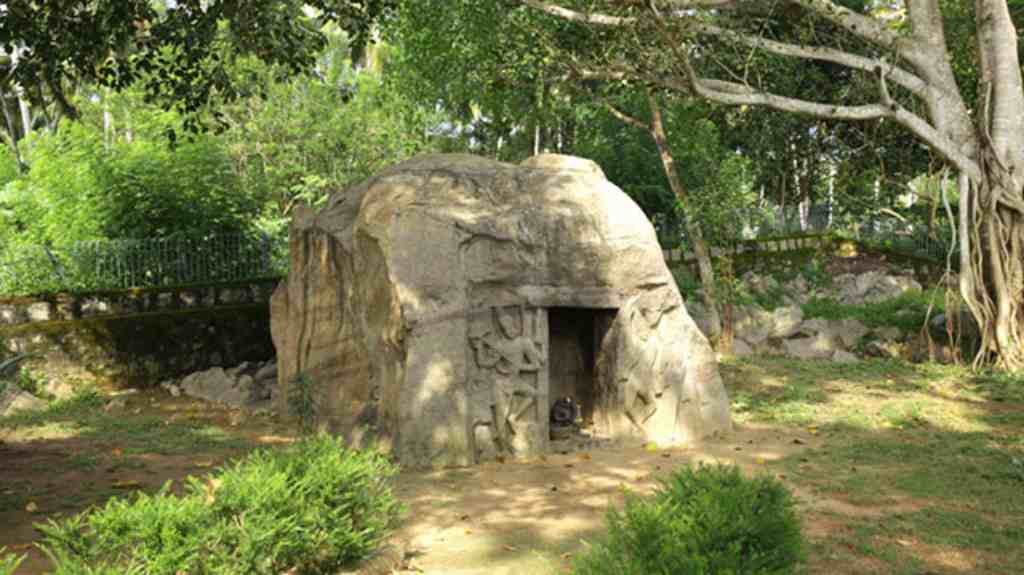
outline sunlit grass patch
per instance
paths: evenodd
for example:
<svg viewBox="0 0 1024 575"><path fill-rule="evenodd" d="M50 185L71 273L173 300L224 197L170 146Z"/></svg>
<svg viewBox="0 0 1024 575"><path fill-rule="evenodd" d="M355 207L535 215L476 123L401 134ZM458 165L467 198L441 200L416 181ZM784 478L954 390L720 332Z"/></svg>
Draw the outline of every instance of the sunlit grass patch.
<svg viewBox="0 0 1024 575"><path fill-rule="evenodd" d="M921 426L930 426L963 431L989 431L991 427L977 403L986 401L962 368L925 368L894 361L868 361L852 364L759 357L755 359L733 360L722 365L723 376L730 384L734 416L739 423L758 421L823 427L846 426L872 430L891 428L903 429Z"/></svg>

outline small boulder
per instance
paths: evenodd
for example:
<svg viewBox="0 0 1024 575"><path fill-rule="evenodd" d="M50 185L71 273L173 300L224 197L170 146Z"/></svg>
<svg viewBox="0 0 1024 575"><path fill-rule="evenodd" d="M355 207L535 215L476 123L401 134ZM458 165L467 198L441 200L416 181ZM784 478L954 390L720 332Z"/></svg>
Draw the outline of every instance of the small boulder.
<svg viewBox="0 0 1024 575"><path fill-rule="evenodd" d="M888 327L879 328L874 330L874 335L879 339L884 341L893 342L902 340L904 336L903 332L900 329L893 326L886 326Z"/></svg>
<svg viewBox="0 0 1024 575"><path fill-rule="evenodd" d="M888 300L893 299L908 291L919 291L923 288L917 281L910 277L906 276L900 276L880 275L871 286L864 294L863 302L868 303L875 303Z"/></svg>
<svg viewBox="0 0 1024 575"><path fill-rule="evenodd" d="M846 319L838 322L837 325L830 326L830 331L839 337L843 345L847 348L853 348L870 330L861 321L854 319Z"/></svg>
<svg viewBox="0 0 1024 575"><path fill-rule="evenodd" d="M772 327L770 336L778 338L787 338L796 334L803 321L803 313L801 307L795 305L776 308L771 314Z"/></svg>
<svg viewBox="0 0 1024 575"><path fill-rule="evenodd" d="M20 411L36 411L44 409L48 403L22 390L13 384L8 383L0 393L0 416L6 417Z"/></svg>
<svg viewBox="0 0 1024 575"><path fill-rule="evenodd" d="M821 333L830 333L830 328L829 321L821 318L814 318L801 322L793 335L800 334L807 336L815 336Z"/></svg>
<svg viewBox="0 0 1024 575"><path fill-rule="evenodd" d="M904 345L894 341L888 341L876 340L868 343L865 347L865 354L872 357L891 359L899 359L904 357Z"/></svg>
<svg viewBox="0 0 1024 575"><path fill-rule="evenodd" d="M258 382L269 381L276 381L277 377L277 366L275 361L269 361L257 370L253 376L253 379Z"/></svg>
<svg viewBox="0 0 1024 575"><path fill-rule="evenodd" d="M254 384L253 377L245 374L235 377L231 373L237 373L238 369L226 371L222 368L216 367L205 371L194 373L186 377L181 383L181 391L189 396L233 407L242 407L256 401L266 399L268 394L262 391L260 387Z"/></svg>
<svg viewBox="0 0 1024 575"><path fill-rule="evenodd" d="M840 349L836 350L832 357L832 361L838 363L856 363L860 361L858 357L852 353L845 350Z"/></svg>
<svg viewBox="0 0 1024 575"><path fill-rule="evenodd" d="M832 338L822 334L819 334L812 337L789 339L782 341L788 356L802 359L830 359L837 349L836 343Z"/></svg>
<svg viewBox="0 0 1024 575"><path fill-rule="evenodd" d="M744 341L740 339L734 338L732 345L732 355L736 357L747 357L753 355L754 351L752 347Z"/></svg>

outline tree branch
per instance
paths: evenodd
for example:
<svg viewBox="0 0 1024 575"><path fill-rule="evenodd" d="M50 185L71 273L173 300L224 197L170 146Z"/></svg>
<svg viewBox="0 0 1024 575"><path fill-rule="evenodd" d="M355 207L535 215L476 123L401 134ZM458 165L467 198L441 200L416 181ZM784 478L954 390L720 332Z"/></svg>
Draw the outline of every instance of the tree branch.
<svg viewBox="0 0 1024 575"><path fill-rule="evenodd" d="M604 98L600 97L599 99L604 107L616 118L623 122L648 132L653 131L650 125L620 110Z"/></svg>
<svg viewBox="0 0 1024 575"><path fill-rule="evenodd" d="M901 48L900 36L875 19L855 12L847 8L840 6L829 0L785 0L792 4L798 5L815 14L837 25L851 33L871 43L881 46L894 49Z"/></svg>
<svg viewBox="0 0 1024 575"><path fill-rule="evenodd" d="M742 44L750 47L762 49L777 55L836 63L857 70L872 73L885 64L881 59L865 57L832 48L816 46L812 47L802 46L772 40L721 28L710 24L695 24L692 29L703 34ZM923 97L929 88L928 84L918 76L901 68L892 65L889 73L889 78L915 95Z"/></svg>
<svg viewBox="0 0 1024 575"><path fill-rule="evenodd" d="M522 0L523 4L540 11L559 18L570 21L587 24L615 27L633 23L637 20L632 17L621 17L601 13L587 12L583 12L566 8L555 3L545 2L541 0Z"/></svg>

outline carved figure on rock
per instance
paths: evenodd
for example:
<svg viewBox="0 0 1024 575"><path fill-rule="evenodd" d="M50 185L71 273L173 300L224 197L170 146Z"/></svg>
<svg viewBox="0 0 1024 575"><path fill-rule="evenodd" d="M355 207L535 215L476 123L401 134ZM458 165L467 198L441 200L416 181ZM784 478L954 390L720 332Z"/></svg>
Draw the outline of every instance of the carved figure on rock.
<svg viewBox="0 0 1024 575"><path fill-rule="evenodd" d="M538 393L535 374L544 366L543 346L523 333L526 320L523 310L516 308L511 309L493 308L493 318L499 329L471 338L478 367L494 370L494 379L492 411L496 437L502 450L512 453L516 452L517 436L523 437L529 433L524 427L531 427L536 417L524 417L531 410L538 411Z"/></svg>

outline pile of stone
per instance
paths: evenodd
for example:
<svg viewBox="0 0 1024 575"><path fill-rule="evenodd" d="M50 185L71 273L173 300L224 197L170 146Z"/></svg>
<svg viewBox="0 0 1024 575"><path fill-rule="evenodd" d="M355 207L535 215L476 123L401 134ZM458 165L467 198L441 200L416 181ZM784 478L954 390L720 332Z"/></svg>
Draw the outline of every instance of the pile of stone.
<svg viewBox="0 0 1024 575"><path fill-rule="evenodd" d="M760 355L777 355L805 359L824 359L839 362L856 362L859 356L908 357L916 352L910 341L917 334L906 334L896 327L870 328L856 319L830 320L819 318L804 319L801 305L814 298L835 300L844 304L858 305L889 300L909 291L922 289L920 283L908 275L875 270L857 275L845 274L836 277L829 287L813 287L802 275L783 283L772 277L749 272L741 278L747 289L754 293L779 294L785 304L772 310L767 310L755 305L740 307L734 311L733 332L733 353L737 356ZM709 332L705 307L692 299L686 303L688 311L705 334Z"/></svg>
<svg viewBox="0 0 1024 575"><path fill-rule="evenodd" d="M236 408L257 408L268 405L274 394L277 383L277 366L275 360L264 362L245 362L237 366L227 369L216 367L203 371L193 373L178 381L169 380L161 383L161 387L174 396L184 395Z"/></svg>
<svg viewBox="0 0 1024 575"><path fill-rule="evenodd" d="M845 304L856 305L881 302L895 298L906 292L923 290L921 284L908 272L890 273L880 270L873 270L858 274L842 274L835 277L828 287L814 287L802 276L798 276L786 282L782 282L771 276L748 272L741 277L742 284L750 291L756 293L781 293L784 301L788 304L802 304L812 299L831 299Z"/></svg>
<svg viewBox="0 0 1024 575"><path fill-rule="evenodd" d="M0 382L0 413L0 417L5 417L23 411L35 411L40 410L46 407L47 402L21 389L13 382Z"/></svg>

